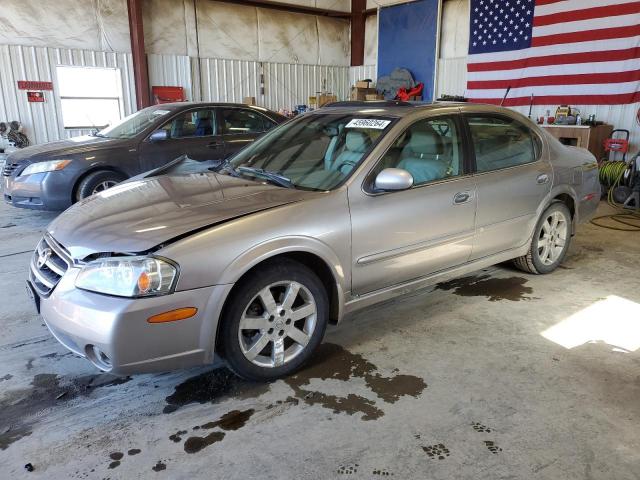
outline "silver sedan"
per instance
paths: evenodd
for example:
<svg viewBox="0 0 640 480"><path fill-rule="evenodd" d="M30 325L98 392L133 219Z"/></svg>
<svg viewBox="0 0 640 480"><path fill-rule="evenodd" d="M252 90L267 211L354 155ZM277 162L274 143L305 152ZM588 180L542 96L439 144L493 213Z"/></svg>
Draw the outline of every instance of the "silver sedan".
<svg viewBox="0 0 640 480"><path fill-rule="evenodd" d="M586 150L564 146L520 114L496 107L464 104L436 104L420 106L387 102L334 104L281 125L225 163L181 159L160 170L95 195L63 212L49 227L32 258L28 287L51 333L70 350L89 359L99 369L117 374L167 370L212 362L218 355L241 377L265 381L293 373L309 359L322 340L327 323L338 323L346 314L389 298L507 260L531 274L549 274L562 262L577 224L591 219L601 196L596 161Z"/></svg>

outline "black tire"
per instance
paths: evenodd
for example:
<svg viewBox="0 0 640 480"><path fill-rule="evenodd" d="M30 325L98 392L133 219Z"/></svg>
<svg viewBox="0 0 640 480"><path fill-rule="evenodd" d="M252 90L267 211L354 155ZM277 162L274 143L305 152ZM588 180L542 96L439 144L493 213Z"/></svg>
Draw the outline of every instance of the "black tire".
<svg viewBox="0 0 640 480"><path fill-rule="evenodd" d="M119 173L106 170L99 170L89 174L81 180L76 189L75 201L79 201L92 195L99 186L106 183L113 183L114 185L123 181L127 178Z"/></svg>
<svg viewBox="0 0 640 480"><path fill-rule="evenodd" d="M564 203L558 202L553 202L542 214L536 225L530 247L529 252L524 256L514 259L514 263L517 268L531 274L547 274L552 272L558 268L563 261L569 248L572 234L572 219L571 214L568 208ZM561 214L564 218L566 222L567 230L565 241L561 253L549 264L544 263L541 258L539 243L544 235L543 230L543 226L547 220L556 212Z"/></svg>
<svg viewBox="0 0 640 480"><path fill-rule="evenodd" d="M238 284L227 303L222 317L217 344L228 366L237 375L250 381L269 381L290 375L302 367L309 359L320 344L325 333L329 312L329 304L327 292L319 278L307 267L295 261L287 259L280 259L266 264L254 271ZM248 359L242 351L240 336L240 322L244 313L251 308L259 292L276 282L296 282L306 288L313 298L316 308L315 326L305 347L295 356L281 366L259 366ZM270 343L264 348L273 352L274 345ZM255 336L265 335L256 329ZM277 287L273 287L276 292L274 299L277 295ZM280 306L279 301L276 297L276 303Z"/></svg>

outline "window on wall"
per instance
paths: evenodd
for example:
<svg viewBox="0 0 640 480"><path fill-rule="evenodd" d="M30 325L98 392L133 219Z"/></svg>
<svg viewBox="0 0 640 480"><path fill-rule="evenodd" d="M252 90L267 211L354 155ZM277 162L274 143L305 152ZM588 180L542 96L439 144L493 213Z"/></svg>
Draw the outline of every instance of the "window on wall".
<svg viewBox="0 0 640 480"><path fill-rule="evenodd" d="M122 90L119 69L113 68L57 66L58 88L60 97L64 127L68 129L87 128L95 128L100 129L116 122L124 116L121 108L122 102Z"/></svg>

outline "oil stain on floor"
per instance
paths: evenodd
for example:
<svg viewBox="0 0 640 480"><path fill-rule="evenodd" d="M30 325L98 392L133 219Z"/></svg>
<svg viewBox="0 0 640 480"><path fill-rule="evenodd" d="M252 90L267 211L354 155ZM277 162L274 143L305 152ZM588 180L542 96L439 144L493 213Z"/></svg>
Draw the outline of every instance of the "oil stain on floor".
<svg viewBox="0 0 640 480"><path fill-rule="evenodd" d="M393 373L389 376L382 375L374 364L366 360L360 355L349 352L340 345L325 343L318 348L307 367L283 381L294 390L295 398L309 405L320 405L331 410L335 413L362 414L362 420L375 420L384 414L374 401L351 393L344 396L330 395L307 388L313 379L325 380L332 379L347 382L353 378L362 378L370 390L386 403L394 403L404 396L418 397L427 386L423 379L416 376ZM164 413L171 413L188 404L195 403L217 403L229 398L239 399L256 398L269 390L269 383L255 383L241 380L226 369L217 369L191 378L176 387L174 393L166 398Z"/></svg>
<svg viewBox="0 0 640 480"><path fill-rule="evenodd" d="M362 414L362 420L374 420L381 417L384 413L373 400L350 393L345 396L331 395L311 390L308 387L313 379L325 380L332 379L346 382L353 378L361 378L372 392L386 403L394 403L404 396L418 397L427 386L424 379L416 376L397 374L386 376L379 373L377 367L358 354L353 354L337 344L325 343L316 352L309 366L284 380L294 391L295 397L309 405L320 405L331 410L335 413L345 413L351 415L358 413Z"/></svg>
<svg viewBox="0 0 640 480"><path fill-rule="evenodd" d="M190 378L176 387L174 393L166 398L166 405L163 412L168 414L172 413L186 405L194 403L216 403L230 398L241 399L256 398L269 390L269 383L259 383L242 380L227 369L220 368Z"/></svg>
<svg viewBox="0 0 640 480"><path fill-rule="evenodd" d="M493 302L505 300L513 301L530 300L534 297L528 296L534 292L531 287L526 286L527 279L521 277L499 278L492 277L489 275L480 275L478 276L469 276L456 279L438 284L436 288L441 290L450 291L456 295L468 297L485 296L488 300Z"/></svg>
<svg viewBox="0 0 640 480"><path fill-rule="evenodd" d="M416 376L400 374L395 369L391 375L383 375L375 365L358 354L353 354L337 344L325 343L320 346L307 367L283 381L293 390L294 395L267 405L266 410L281 405L294 407L301 403L320 406L331 410L335 413L342 413L350 415L360 414L362 420L374 420L383 416L384 412L375 401L356 394L334 395L316 391L310 388L311 380L338 380L346 383L355 378L362 379L367 387L384 403L394 403L404 396L419 397L428 386L423 379ZM166 398L165 413L171 413L183 406L192 403L217 403L227 398L242 399L258 397L269 389L270 384L259 384L241 380L226 370L219 369L190 378L176 387L174 393ZM230 411L216 420L192 427L192 431L214 430L206 435L188 437L183 446L186 453L196 453L224 439L227 432L242 429L255 413L254 409ZM188 429L182 429L169 436L170 440L179 444L188 433Z"/></svg>
<svg viewBox="0 0 640 480"><path fill-rule="evenodd" d="M32 426L41 417L64 402L80 396L87 396L96 389L120 385L129 381L131 377L117 377L105 374L90 375L74 378L68 383L63 383L58 375L52 374L39 374L34 376L30 388L13 391L0 402L0 425L6 425L5 429L0 431L0 450L5 450L14 442L32 433Z"/></svg>

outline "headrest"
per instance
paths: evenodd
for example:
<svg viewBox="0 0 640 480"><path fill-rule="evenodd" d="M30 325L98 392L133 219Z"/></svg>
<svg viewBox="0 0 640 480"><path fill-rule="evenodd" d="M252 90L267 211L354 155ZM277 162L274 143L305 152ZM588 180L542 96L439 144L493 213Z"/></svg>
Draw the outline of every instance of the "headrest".
<svg viewBox="0 0 640 480"><path fill-rule="evenodd" d="M416 157L439 155L444 152L441 136L430 127L424 129L411 131L411 136L404 150L408 150Z"/></svg>
<svg viewBox="0 0 640 480"><path fill-rule="evenodd" d="M363 153L369 148L371 141L368 135L362 132L356 131L349 131L346 136L345 144L347 150L354 152Z"/></svg>

